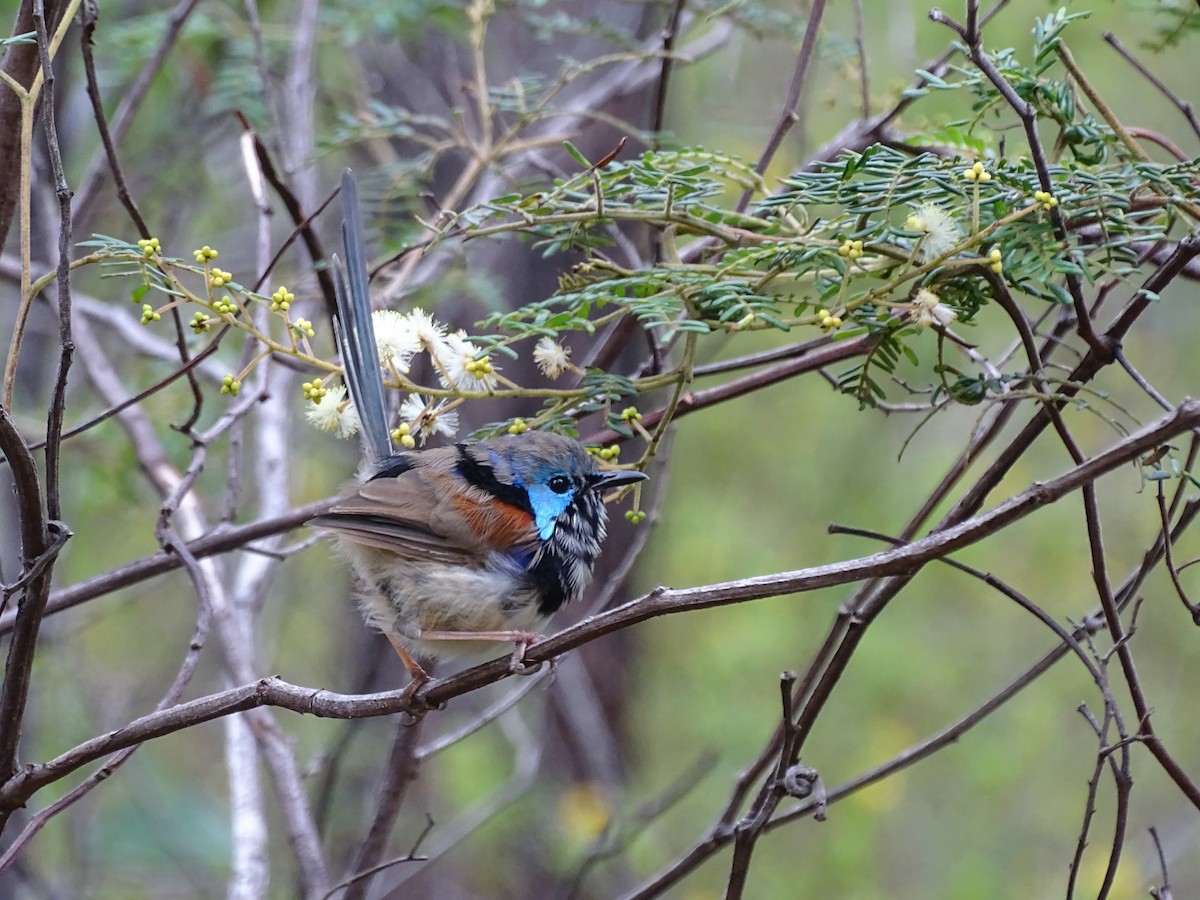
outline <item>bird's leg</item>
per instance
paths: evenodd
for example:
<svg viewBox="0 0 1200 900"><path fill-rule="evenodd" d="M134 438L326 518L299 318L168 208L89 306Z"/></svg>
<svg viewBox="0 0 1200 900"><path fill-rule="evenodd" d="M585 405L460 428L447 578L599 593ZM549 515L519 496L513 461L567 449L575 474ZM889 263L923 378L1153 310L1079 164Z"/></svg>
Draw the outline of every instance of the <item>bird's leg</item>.
<svg viewBox="0 0 1200 900"><path fill-rule="evenodd" d="M544 635L534 632L513 630L457 632L457 631L422 631L418 634L421 640L456 640L513 642L515 647L510 663L510 672L517 674L530 674L537 669L526 668L523 663L525 653L530 645L545 639Z"/></svg>
<svg viewBox="0 0 1200 900"><path fill-rule="evenodd" d="M430 680L430 676L405 647L398 638L391 634L385 632L386 637L397 653L406 669L410 673L411 681L405 692L410 692L409 696Z"/></svg>

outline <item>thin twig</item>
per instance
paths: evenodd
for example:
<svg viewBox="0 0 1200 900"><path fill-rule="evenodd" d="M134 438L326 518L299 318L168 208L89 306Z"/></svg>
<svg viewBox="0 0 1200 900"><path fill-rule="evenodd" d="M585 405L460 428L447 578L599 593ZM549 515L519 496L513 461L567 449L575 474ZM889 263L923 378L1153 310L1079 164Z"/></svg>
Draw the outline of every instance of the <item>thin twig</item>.
<svg viewBox="0 0 1200 900"><path fill-rule="evenodd" d="M1164 564L1174 587L1179 598L1195 624L1200 625L1200 605L1189 600L1188 596L1181 582L1179 572L1174 562L1172 548L1173 542L1170 536L1170 522L1163 489L1163 483L1160 479L1156 484L1156 497L1160 515L1164 545Z"/></svg>
<svg viewBox="0 0 1200 900"><path fill-rule="evenodd" d="M858 59L861 110L860 114L862 122L868 120L870 116L870 95L868 58L866 48L865 19L862 0L854 0L855 43Z"/></svg>
<svg viewBox="0 0 1200 900"><path fill-rule="evenodd" d="M131 126L154 80L162 69L199 0L180 0L169 16L154 51L132 82L120 92L121 101L111 120L110 140L113 146L118 146ZM80 183L74 199L76 216L82 219L89 215L91 206L97 195L101 179L106 169L106 148L102 147L95 152Z"/></svg>
<svg viewBox="0 0 1200 900"><path fill-rule="evenodd" d="M1009 82L1004 78L982 46L982 35L977 16L977 3L968 0L968 23L965 27L936 7L929 12L929 19L948 26L960 36L968 46L968 58L988 79L1021 120L1030 154L1039 178L1041 189L1049 193L1054 192L1047 160L1037 128L1037 112L1033 105L1019 96ZM1106 359L1111 355L1112 343L1096 333L1087 312L1079 276L1068 271L1063 277L1075 308L1079 333L1094 354ZM1056 206L1049 213L1057 238L1069 247L1069 238L1061 209Z"/></svg>
<svg viewBox="0 0 1200 900"><path fill-rule="evenodd" d="M42 0L34 0L33 11L45 98L43 107L47 137L60 204L59 265L59 320L61 346L57 378L47 424L47 467L45 505L34 462L5 405L0 405L0 449L10 461L19 516L22 558L26 567L37 565L49 547L49 521L60 519L59 473L58 466L67 373L73 352L70 327L70 292L64 269L68 269L71 239L70 196L62 169L54 123L53 74L45 10ZM48 561L37 576L29 579L22 589L24 596L17 609L16 624L10 645L0 695L0 778L16 771L17 750L24 720L38 638L48 596L53 567ZM6 823L12 809L0 810L0 828Z"/></svg>
<svg viewBox="0 0 1200 900"><path fill-rule="evenodd" d="M408 786L416 779L418 763L417 751L422 722L408 722L401 720L396 724L391 753L382 772L382 781L376 793L376 809L367 833L359 847L350 870L352 874L346 879L345 900L364 900L371 885L371 874L377 871L401 808Z"/></svg>
<svg viewBox="0 0 1200 900"><path fill-rule="evenodd" d="M808 68L814 54L816 41L827 0L813 0L806 23L804 35L794 68L781 115L774 129L756 163L754 171L760 175L764 175L787 134L799 120L798 110ZM742 195L735 207L737 213L745 212L754 191L748 188Z"/></svg>
<svg viewBox="0 0 1200 900"><path fill-rule="evenodd" d="M1169 883L1169 877L1165 854L1156 827L1152 826L1148 829L1154 844L1162 875L1162 881L1159 886L1148 891L1155 900L1173 900L1173 895Z"/></svg>
<svg viewBox="0 0 1200 900"><path fill-rule="evenodd" d="M357 872L349 878L335 885L327 892L322 900L328 900L336 895L345 888L353 885L362 879L369 879L380 872L405 862L423 862L429 858L418 855L420 847L424 841L435 828L435 821L426 813L426 826L418 835L408 852L401 856L395 857L377 864L368 869Z"/></svg>
<svg viewBox="0 0 1200 900"><path fill-rule="evenodd" d="M1162 94L1181 111L1196 135L1200 138L1200 123L1190 102L1183 100L1130 53L1111 32L1105 32L1104 39L1111 46Z"/></svg>
<svg viewBox="0 0 1200 900"><path fill-rule="evenodd" d="M663 51L659 78L656 88L651 127L655 149L659 145L661 133L664 125L670 77L674 61L674 46L679 33L681 21L686 0L675 0L666 25L662 33L662 41Z"/></svg>

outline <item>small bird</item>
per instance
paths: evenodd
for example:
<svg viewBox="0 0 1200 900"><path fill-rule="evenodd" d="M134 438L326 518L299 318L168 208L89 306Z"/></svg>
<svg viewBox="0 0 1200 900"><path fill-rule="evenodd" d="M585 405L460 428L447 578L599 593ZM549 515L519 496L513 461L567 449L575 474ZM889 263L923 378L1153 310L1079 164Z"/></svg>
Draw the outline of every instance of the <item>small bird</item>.
<svg viewBox="0 0 1200 900"><path fill-rule="evenodd" d="M475 652L493 642L514 642L513 671L519 671L526 646L540 638L537 631L556 610L583 595L606 532L605 490L645 480L646 474L632 470L602 470L576 439L545 432L510 435L443 448L396 452L390 436L371 316L363 230L353 173L346 169L341 185L345 262L331 258L337 302L334 323L347 386L361 422L365 456L356 484L326 513L307 523L336 537L338 549L354 570L355 585L366 621L387 636L417 686L429 677L416 657L434 658L454 649Z"/></svg>

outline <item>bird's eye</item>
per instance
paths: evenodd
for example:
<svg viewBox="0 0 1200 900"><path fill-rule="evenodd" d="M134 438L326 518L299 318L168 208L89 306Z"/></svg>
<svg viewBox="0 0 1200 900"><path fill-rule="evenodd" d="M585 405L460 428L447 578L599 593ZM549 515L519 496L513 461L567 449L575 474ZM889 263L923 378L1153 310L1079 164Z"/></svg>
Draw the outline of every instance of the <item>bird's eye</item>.
<svg viewBox="0 0 1200 900"><path fill-rule="evenodd" d="M571 487L571 482L569 478L564 475L559 474L552 477L548 483L549 488L554 492L560 494L566 493Z"/></svg>

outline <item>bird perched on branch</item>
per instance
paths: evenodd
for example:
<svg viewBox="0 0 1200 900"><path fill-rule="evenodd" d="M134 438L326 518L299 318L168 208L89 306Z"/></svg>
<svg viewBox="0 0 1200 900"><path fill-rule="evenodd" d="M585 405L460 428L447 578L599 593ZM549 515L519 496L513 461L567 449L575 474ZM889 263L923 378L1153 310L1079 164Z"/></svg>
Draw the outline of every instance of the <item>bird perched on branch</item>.
<svg viewBox="0 0 1200 900"><path fill-rule="evenodd" d="M389 639L417 686L429 678L416 657L433 658L458 649L476 650L490 642L514 642L513 669L518 672L525 648L540 637L536 632L558 608L580 597L590 580L607 524L603 492L647 477L634 470L602 470L577 440L553 433L531 432L429 450L396 451L391 441L369 299L364 236L354 176L348 169L342 178L344 265L335 254L332 260L336 297L335 328L349 392L361 423L365 456L356 485L326 513L308 523L335 536L339 550L353 568L356 589L365 618Z"/></svg>

